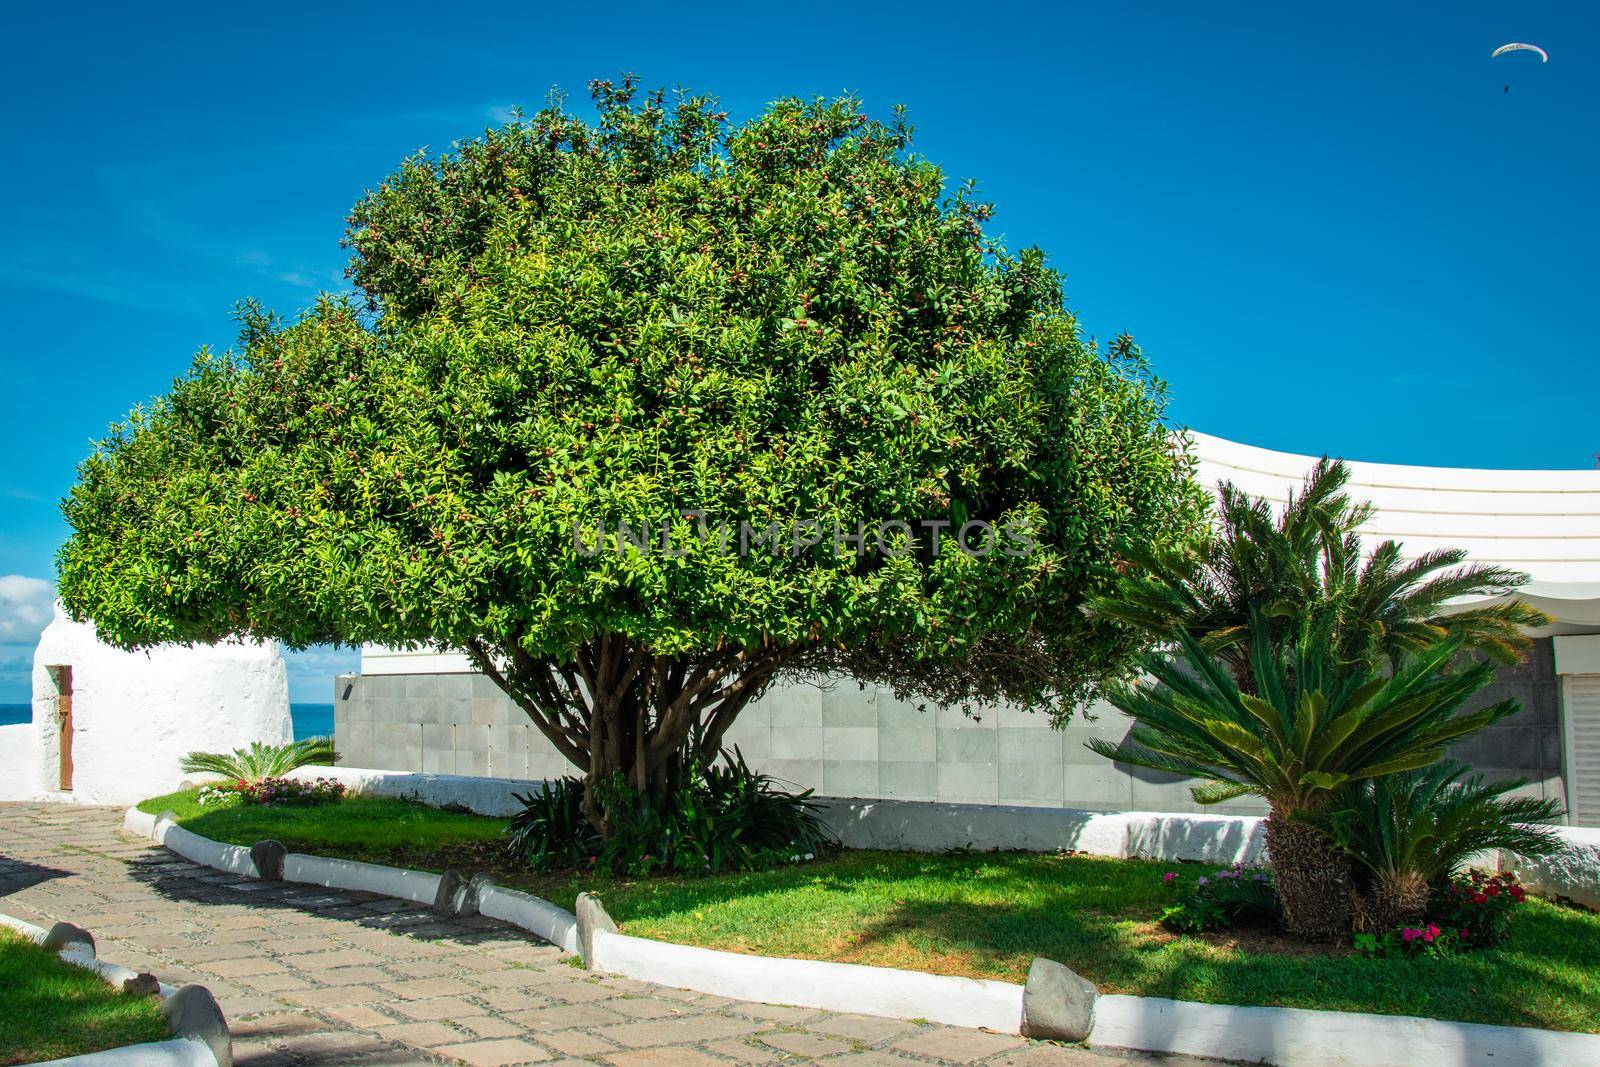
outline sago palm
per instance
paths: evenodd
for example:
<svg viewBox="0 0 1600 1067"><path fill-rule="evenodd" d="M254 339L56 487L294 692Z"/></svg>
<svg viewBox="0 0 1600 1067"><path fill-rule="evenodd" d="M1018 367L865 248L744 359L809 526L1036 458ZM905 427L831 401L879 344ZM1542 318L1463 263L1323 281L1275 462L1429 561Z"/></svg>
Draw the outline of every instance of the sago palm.
<svg viewBox="0 0 1600 1067"><path fill-rule="evenodd" d="M1334 618L1329 640L1342 658L1392 659L1455 636L1465 650L1479 650L1502 662L1514 662L1529 647L1524 628L1548 624L1545 614L1520 602L1488 604L1457 611L1449 606L1456 598L1500 596L1527 582L1527 575L1503 567L1466 564L1462 550L1438 550L1407 561L1394 541L1377 542L1366 555L1357 530L1373 516L1372 504L1353 501L1346 491L1350 471L1344 463L1323 459L1311 470L1299 492L1292 492L1281 510L1222 481L1218 488L1215 536L1187 550L1162 552L1132 544L1122 550L1129 563L1114 592L1090 602L1091 610L1123 622L1159 640L1171 642L1183 631L1220 659L1243 687L1251 690L1249 621L1253 611L1271 618L1275 634L1293 633L1309 611L1330 608Z"/></svg>
<svg viewBox="0 0 1600 1067"><path fill-rule="evenodd" d="M230 753L193 752L184 757L179 765L185 773L212 773L236 780L254 783L266 778L281 777L298 768L309 765L331 765L338 759L333 740L327 737L313 737L282 745L252 742L248 748L235 749Z"/></svg>
<svg viewBox="0 0 1600 1067"><path fill-rule="evenodd" d="M1555 826L1539 825L1558 816L1563 808L1556 801L1506 795L1526 784L1523 779L1489 783L1459 762L1447 760L1423 768L1358 783L1340 797L1337 806L1314 819L1349 856L1357 872L1357 927L1379 933L1420 918L1433 890L1459 872L1470 855L1490 850L1502 850L1526 857L1552 855L1563 847Z"/></svg>
<svg viewBox="0 0 1600 1067"><path fill-rule="evenodd" d="M1148 654L1141 665L1155 683L1129 683L1111 691L1109 701L1136 721L1121 744L1097 739L1089 747L1113 760L1203 780L1191 793L1203 805L1252 794L1268 803L1267 848L1289 926L1304 937L1329 938L1348 931L1350 907L1347 864L1329 839L1303 819L1326 809L1336 792L1360 781L1427 766L1439 760L1452 742L1518 711L1514 700L1467 712L1462 705L1492 679L1494 667L1485 661L1450 670L1465 638L1456 634L1413 655L1402 654L1392 670L1339 657L1332 648L1333 614L1325 609L1302 620L1294 634L1278 639L1266 614L1252 610L1248 624L1249 670L1256 692L1243 689L1225 664L1186 632L1176 634L1181 658Z"/></svg>

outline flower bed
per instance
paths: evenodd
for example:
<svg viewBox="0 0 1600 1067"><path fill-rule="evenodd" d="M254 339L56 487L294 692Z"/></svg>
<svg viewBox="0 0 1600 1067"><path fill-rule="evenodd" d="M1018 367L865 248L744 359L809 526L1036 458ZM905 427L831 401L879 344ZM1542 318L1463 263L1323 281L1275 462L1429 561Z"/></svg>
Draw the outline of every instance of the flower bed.
<svg viewBox="0 0 1600 1067"><path fill-rule="evenodd" d="M335 779L319 778L308 780L274 777L250 781L242 780L202 785L195 791L194 802L200 807L217 807L236 803L262 805L282 804L306 806L334 803L344 798L347 788Z"/></svg>

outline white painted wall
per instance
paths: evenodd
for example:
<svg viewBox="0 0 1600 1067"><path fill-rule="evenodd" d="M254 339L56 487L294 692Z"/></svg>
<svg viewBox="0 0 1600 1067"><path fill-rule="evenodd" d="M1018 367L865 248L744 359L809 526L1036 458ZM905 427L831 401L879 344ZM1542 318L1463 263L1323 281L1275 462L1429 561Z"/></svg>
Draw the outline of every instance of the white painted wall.
<svg viewBox="0 0 1600 1067"><path fill-rule="evenodd" d="M429 649L403 649L372 645L363 645L361 655L361 673L371 675L416 674L449 674L474 673L475 669L464 654L455 652L443 653Z"/></svg>
<svg viewBox="0 0 1600 1067"><path fill-rule="evenodd" d="M1473 562L1504 565L1528 573L1532 580L1523 595L1565 624L1556 632L1578 632L1600 626L1600 470L1491 470L1425 467L1350 461L1349 493L1357 500L1370 500L1378 509L1362 533L1369 541L1398 540L1409 559L1440 548L1464 548ZM1209 487L1224 479L1253 495L1280 503L1297 487L1317 458L1255 447L1192 431L1198 479Z"/></svg>
<svg viewBox="0 0 1600 1067"><path fill-rule="evenodd" d="M58 607L55 620L45 630L35 653L33 673L33 764L37 778L36 790L55 798L97 803L129 803L176 788L183 777L178 761L191 750L224 751L256 741L281 744L292 738L285 664L277 643L226 643L213 646L159 646L144 652L127 652L98 642L92 625L72 622ZM70 795L53 792L60 779L56 687L50 667L72 666L74 789Z"/></svg>
<svg viewBox="0 0 1600 1067"><path fill-rule="evenodd" d="M31 799L38 795L40 788L38 777L39 765L34 727L30 722L0 727L0 801Z"/></svg>

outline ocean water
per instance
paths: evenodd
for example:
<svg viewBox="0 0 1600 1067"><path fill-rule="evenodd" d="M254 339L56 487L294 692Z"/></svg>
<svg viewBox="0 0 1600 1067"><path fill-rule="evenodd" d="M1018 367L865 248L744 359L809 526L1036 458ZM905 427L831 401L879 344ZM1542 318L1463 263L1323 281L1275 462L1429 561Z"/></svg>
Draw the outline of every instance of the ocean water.
<svg viewBox="0 0 1600 1067"><path fill-rule="evenodd" d="M291 705L293 736L297 740L313 736L332 736L334 729L334 704L295 703ZM31 722L32 714L31 704L0 704L0 726Z"/></svg>

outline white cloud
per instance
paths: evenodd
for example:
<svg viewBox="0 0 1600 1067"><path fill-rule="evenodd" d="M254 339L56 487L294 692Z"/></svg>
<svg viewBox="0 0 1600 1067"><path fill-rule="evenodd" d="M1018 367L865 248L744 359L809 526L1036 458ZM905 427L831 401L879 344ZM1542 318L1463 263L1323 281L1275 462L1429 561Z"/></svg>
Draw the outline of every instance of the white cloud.
<svg viewBox="0 0 1600 1067"><path fill-rule="evenodd" d="M360 655L358 648L322 645L297 652L285 650L285 658L291 702L327 704L334 701L334 680L337 675L359 673Z"/></svg>
<svg viewBox="0 0 1600 1067"><path fill-rule="evenodd" d="M50 582L42 579L16 575L0 575L0 644L18 644L32 647L53 617L54 590Z"/></svg>

